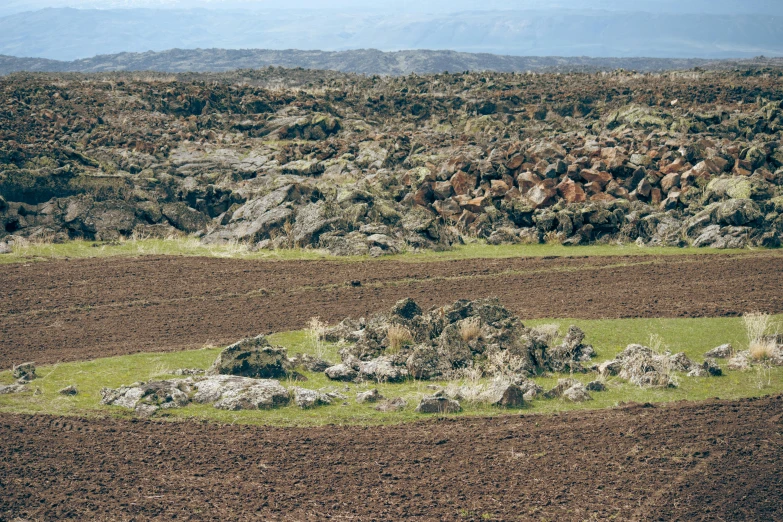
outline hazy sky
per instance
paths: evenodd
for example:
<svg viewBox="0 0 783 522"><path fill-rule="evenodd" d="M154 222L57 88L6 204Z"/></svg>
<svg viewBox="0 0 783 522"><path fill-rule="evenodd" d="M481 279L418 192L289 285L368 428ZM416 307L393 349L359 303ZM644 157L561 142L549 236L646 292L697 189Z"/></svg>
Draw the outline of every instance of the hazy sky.
<svg viewBox="0 0 783 522"><path fill-rule="evenodd" d="M501 9L592 8L618 10L644 10L655 11L721 13L763 13L778 14L783 11L783 1L779 0L428 0L287 0L283 2L276 0L0 0L0 13L20 12L48 7L113 8L126 7L169 8L203 7L218 8L318 8L367 10L386 9L397 9L404 12L425 11L443 11Z"/></svg>

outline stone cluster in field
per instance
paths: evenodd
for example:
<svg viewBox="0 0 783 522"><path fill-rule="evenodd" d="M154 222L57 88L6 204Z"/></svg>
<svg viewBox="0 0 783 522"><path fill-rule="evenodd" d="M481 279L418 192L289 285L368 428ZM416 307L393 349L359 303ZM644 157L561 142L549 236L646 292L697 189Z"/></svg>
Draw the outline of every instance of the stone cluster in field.
<svg viewBox="0 0 783 522"><path fill-rule="evenodd" d="M333 381L364 383L394 383L413 379L447 381L446 387L430 383L431 394L423 397L415 410L424 413L451 413L461 411L460 400L506 408L521 408L530 400L562 398L575 403L592 400L591 392L606 392L608 378L616 377L643 388L676 388L679 373L692 377L718 377L724 372L714 359L729 359L727 369L742 370L759 363L783 367L783 337L767 337L769 352L759 359L749 350L735 353L731 345L722 345L706 353L704 362L698 365L683 353L673 354L633 343L611 360L596 364L590 362L595 353L580 329L572 325L561 339L552 327L527 328L495 299L463 300L425 312L410 298L398 301L389 312L374 315L368 319L347 319L321 333L324 340L342 345L339 351L342 362L337 365L305 353L289 357L285 348L271 345L265 336L244 339L224 349L208 370L184 369L173 372L188 378L136 383L116 389L102 389L103 403L133 409L141 416L150 416L161 410L184 407L191 403L208 404L227 411L269 409L294 404L304 409L348 401L347 388L324 388L317 390L280 384L308 380L296 369L323 373ZM404 398L385 399L375 388L356 393L356 403L376 404L377 411L392 412L407 408ZM530 377L570 372L572 377L559 379L555 386L546 391ZM0 393L18 393L28 389L21 383L0 388ZM17 367L19 376L34 374L34 365L28 364ZM573 378L574 373L596 375L588 384ZM70 387L59 392L66 395L77 393Z"/></svg>
<svg viewBox="0 0 783 522"><path fill-rule="evenodd" d="M302 72L279 71L277 81L249 70L240 82L235 75L188 75L140 80L129 76L11 75L0 80L0 253L8 251L20 238L117 240L120 236L159 237L193 233L208 243L240 242L252 248L317 247L338 255L395 253L403 250L438 249L480 237L493 244L550 241L571 245L602 241L633 241L646 245L733 247L779 245L783 231L783 115L779 81L757 71L671 73L648 75L623 72L608 74L533 75L478 73L383 77L313 73L311 83L301 83ZM296 88L269 89L286 83L289 74L297 78Z"/></svg>
<svg viewBox="0 0 783 522"><path fill-rule="evenodd" d="M323 333L326 341L347 343L340 351L341 363L325 370L330 379L343 381L370 380L381 382L397 382L411 377L420 380L439 378L450 379L474 370L485 376L505 376L518 383L524 383L530 376L549 371L585 371L584 365L594 354L593 347L584 343L584 333L573 325L559 345L552 344L551 334L524 327L520 320L499 303L497 299L463 300L424 312L413 299L400 300L388 313L376 314L366 320L347 319Z"/></svg>

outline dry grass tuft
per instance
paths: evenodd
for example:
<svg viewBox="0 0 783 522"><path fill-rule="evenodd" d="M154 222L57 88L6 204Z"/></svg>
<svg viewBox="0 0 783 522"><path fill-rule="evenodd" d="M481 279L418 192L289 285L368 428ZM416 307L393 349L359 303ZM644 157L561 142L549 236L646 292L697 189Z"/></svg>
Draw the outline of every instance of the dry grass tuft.
<svg viewBox="0 0 783 522"><path fill-rule="evenodd" d="M535 335L545 341L548 346L555 346L560 336L560 325L555 323L551 324L545 324L537 326L532 329Z"/></svg>
<svg viewBox="0 0 783 522"><path fill-rule="evenodd" d="M743 316L743 321L748 339L748 345L751 357L754 361L765 361L774 357L777 349L773 334L769 335L772 329L772 319L769 314L757 312L748 313Z"/></svg>
<svg viewBox="0 0 783 522"><path fill-rule="evenodd" d="M388 345L386 351L391 354L398 353L402 347L413 343L413 337L408 329L400 325L394 324L388 327L387 333Z"/></svg>
<svg viewBox="0 0 783 522"><path fill-rule="evenodd" d="M319 317L312 317L308 323L307 336L316 357L323 359L326 351L325 345L323 341L323 337L328 327L326 323L322 322Z"/></svg>
<svg viewBox="0 0 783 522"><path fill-rule="evenodd" d="M480 333L481 324L480 323L480 318L475 317L464 320L460 325L459 332L461 337L463 341L467 343L478 338Z"/></svg>

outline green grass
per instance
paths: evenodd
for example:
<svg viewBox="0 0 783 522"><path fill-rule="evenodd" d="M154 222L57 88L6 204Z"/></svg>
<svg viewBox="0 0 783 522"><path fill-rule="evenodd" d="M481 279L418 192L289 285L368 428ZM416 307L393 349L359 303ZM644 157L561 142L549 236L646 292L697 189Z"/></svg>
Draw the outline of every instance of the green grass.
<svg viewBox="0 0 783 522"><path fill-rule="evenodd" d="M29 386L41 392L0 396L0 411L4 412L91 416L95 415L132 416L132 411L100 405L100 389L154 379L172 378L171 372L178 368L208 368L221 349L212 347L198 350L172 353L140 354L40 367L38 372L40 377ZM219 422L273 425L375 424L404 422L424 418L413 411L421 396L431 393L430 385L446 385L442 382L409 381L399 384L346 384L329 381L324 375L305 372L308 382L282 384L317 389L326 387L341 391L348 397L345 405L338 401L330 406L307 410L292 406L269 411L226 412L207 405L192 404L180 410L168 410L166 417L173 419L189 418ZM587 334L586 341L594 345L598 353L597 362L611 358L631 342L646 343L652 334L659 335L672 352L683 351L696 362L702 362L704 352L728 341L740 350L745 347L744 332L741 319L737 318L703 319L546 320L528 321L527 326L557 322L563 331L572 323L582 327ZM775 368L766 376L755 370L744 372L728 372L719 378L689 378L681 375L679 388L660 390L641 389L618 379L609 379L607 392L593 393L594 401L576 404L559 399L534 401L523 410L510 413L550 413L569 410L611 407L629 401L659 403L682 400L701 400L714 397L729 399L783 393L783 368ZM403 397L410 403L406 411L380 414L369 404L355 404L355 393L376 387L386 398ZM314 352L304 331L275 334L271 340L288 348L291 354ZM510 412L483 405L463 404L465 411L458 415L496 415ZM81 393L74 397L61 396L56 391L74 383ZM552 386L561 375L536 379L545 389ZM336 345L327 345L325 358L338 362ZM0 383L12 383L11 372L0 372ZM586 382L595 378L592 373L575 377ZM783 325L783 316L775 316L777 323Z"/></svg>
<svg viewBox="0 0 783 522"><path fill-rule="evenodd" d="M557 244L502 245L494 246L479 242L459 246L444 252L427 251L416 253L409 252L378 258L371 258L367 256L335 257L322 250L304 249L293 249L249 251L244 244L204 245L197 238L186 237L174 239L160 239L126 240L115 243L100 243L91 241L75 240L59 244L47 243L32 243L16 247L11 254L0 255L0 264L47 261L61 259L98 258L118 256L131 257L153 255L171 255L260 260L318 260L329 259L347 262L392 260L401 261L441 261L484 258L544 257L549 256L561 257L596 256L693 255L750 253L765 250L726 250L687 248L653 248L639 247L633 244L617 245L597 245L570 247Z"/></svg>

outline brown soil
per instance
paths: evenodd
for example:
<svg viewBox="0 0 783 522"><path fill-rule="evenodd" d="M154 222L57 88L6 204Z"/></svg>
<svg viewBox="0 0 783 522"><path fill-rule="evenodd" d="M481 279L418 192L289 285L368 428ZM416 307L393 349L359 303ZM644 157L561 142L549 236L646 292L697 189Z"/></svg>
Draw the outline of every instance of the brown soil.
<svg viewBox="0 0 783 522"><path fill-rule="evenodd" d="M634 405L612 410L567 413L557 416L511 416L486 419L445 419L398 426L289 429L158 422L0 415L0 520L22 517L31 519L192 520L561 520L783 520L783 461L780 457L783 427L783 396L752 400L683 403L657 408Z"/></svg>
<svg viewBox="0 0 783 522"><path fill-rule="evenodd" d="M89 259L3 266L0 276L0 368L32 359L40 364L85 359L144 351L171 351L231 342L245 336L301 328L316 314L329 323L386 309L401 297L412 296L424 307L447 304L457 299L495 296L524 319L553 317L592 318L727 316L754 310L783 313L783 256L763 254L736 256L713 255L705 256L577 258L537 258L410 263L381 261L362 263L332 262L268 262L178 257ZM355 279L363 286L350 286Z"/></svg>

